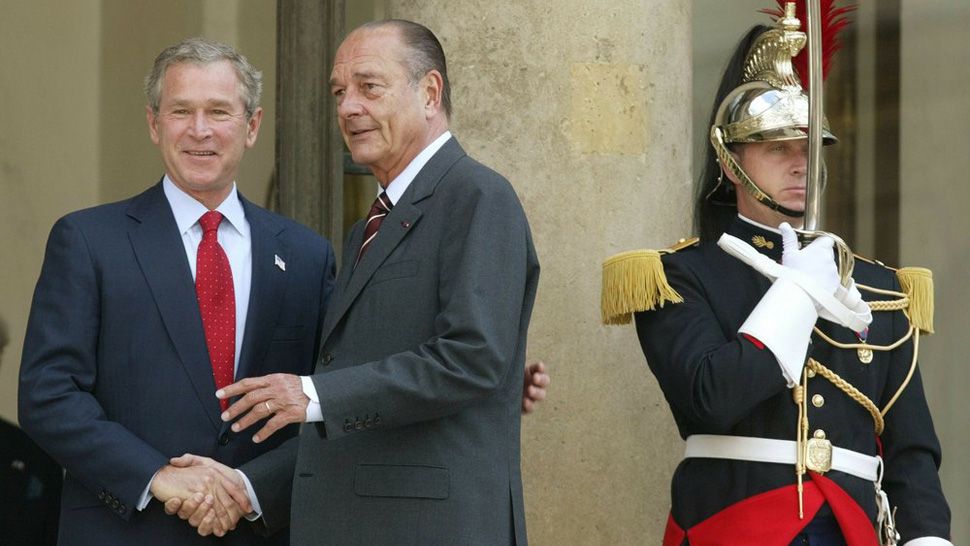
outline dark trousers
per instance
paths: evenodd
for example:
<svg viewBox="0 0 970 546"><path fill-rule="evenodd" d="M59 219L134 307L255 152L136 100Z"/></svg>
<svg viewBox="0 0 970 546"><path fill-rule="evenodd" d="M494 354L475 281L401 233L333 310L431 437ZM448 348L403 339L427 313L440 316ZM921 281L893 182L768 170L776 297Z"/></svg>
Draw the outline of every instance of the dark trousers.
<svg viewBox="0 0 970 546"><path fill-rule="evenodd" d="M795 540L789 546L845 546L846 543L836 520L833 515L821 515L815 517L795 538Z"/></svg>

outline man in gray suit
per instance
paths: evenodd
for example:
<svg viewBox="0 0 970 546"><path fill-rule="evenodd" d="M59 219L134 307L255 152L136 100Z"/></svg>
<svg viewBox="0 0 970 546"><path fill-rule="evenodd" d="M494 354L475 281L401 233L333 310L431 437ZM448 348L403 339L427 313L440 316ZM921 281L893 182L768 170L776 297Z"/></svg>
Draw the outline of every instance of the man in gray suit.
<svg viewBox="0 0 970 546"><path fill-rule="evenodd" d="M356 163L369 166L383 189L368 217L354 227L345 246L344 261L323 326L319 359L312 376L278 374L243 380L216 393L223 398L244 395L222 415L238 431L271 416L253 438L259 443L288 423L307 422L298 438L240 467L254 485L257 509L268 529L290 524L293 544L446 545L527 544L520 470L520 402L527 330L537 285L539 268L526 218L512 186L500 175L469 158L449 131L450 97L444 54L432 31L413 22L394 20L367 24L353 31L338 49L330 82L337 104L340 129ZM205 462L188 456L183 464Z"/></svg>

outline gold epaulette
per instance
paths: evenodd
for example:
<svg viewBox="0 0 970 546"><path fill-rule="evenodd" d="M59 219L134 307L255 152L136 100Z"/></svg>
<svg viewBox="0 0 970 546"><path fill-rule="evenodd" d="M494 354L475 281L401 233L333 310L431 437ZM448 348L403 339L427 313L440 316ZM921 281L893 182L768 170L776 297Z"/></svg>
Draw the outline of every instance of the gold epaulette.
<svg viewBox="0 0 970 546"><path fill-rule="evenodd" d="M925 334L932 334L934 330L933 320L934 314L934 289L932 272L929 268L915 267L904 267L896 270L897 277L902 289L907 295L910 301L907 314L911 323Z"/></svg>
<svg viewBox="0 0 970 546"><path fill-rule="evenodd" d="M661 255L675 252L698 244L699 238L682 239L668 249L660 250L637 250L620 253L608 258L603 264L601 307L602 323L609 325L630 324L634 312L652 310L662 306L667 302L680 303L684 299L669 285L664 272Z"/></svg>
<svg viewBox="0 0 970 546"><path fill-rule="evenodd" d="M886 268L895 273L902 289L909 301L906 312L911 324L921 330L923 334L928 335L934 332L933 318L934 314L934 289L932 271L926 268L918 267L912 267L892 268L879 261L855 254L855 258Z"/></svg>

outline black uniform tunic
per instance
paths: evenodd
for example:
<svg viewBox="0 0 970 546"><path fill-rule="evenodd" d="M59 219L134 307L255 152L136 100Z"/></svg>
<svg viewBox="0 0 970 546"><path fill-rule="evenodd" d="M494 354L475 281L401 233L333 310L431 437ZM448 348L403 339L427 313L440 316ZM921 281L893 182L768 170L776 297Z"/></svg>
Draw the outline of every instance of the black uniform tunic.
<svg viewBox="0 0 970 546"><path fill-rule="evenodd" d="M636 325L644 354L669 403L682 438L698 433L795 440L798 410L776 359L768 349L762 349L736 332L771 285L768 279L708 241L696 246L663 256L664 271L671 286L683 296L684 302L636 314ZM807 383L809 435L821 429L833 445L869 455L882 454L886 464L882 486L893 506L898 506L896 525L902 535L901 543L922 536L950 537L950 513L937 478L941 455L918 369L907 388L885 417L885 431L877 440L872 417L862 406L818 374ZM794 467L789 465L691 457L680 462L672 481L672 519L686 530L734 503L796 482ZM883 409L905 378L912 362L912 339L893 351L876 352L870 365L861 362L855 349L837 349L814 334L807 354L852 384ZM889 345L906 334L910 324L902 311L874 312L867 341L875 345ZM781 236L737 218L727 231L779 262L782 249ZM873 521L877 515L873 483L833 470L825 475L845 490ZM853 277L857 284L900 291L894 271L857 259ZM820 318L817 325L833 339L846 343L859 342L852 331ZM894 299L859 289L866 301ZM797 505L778 505L777 511L797 510Z"/></svg>

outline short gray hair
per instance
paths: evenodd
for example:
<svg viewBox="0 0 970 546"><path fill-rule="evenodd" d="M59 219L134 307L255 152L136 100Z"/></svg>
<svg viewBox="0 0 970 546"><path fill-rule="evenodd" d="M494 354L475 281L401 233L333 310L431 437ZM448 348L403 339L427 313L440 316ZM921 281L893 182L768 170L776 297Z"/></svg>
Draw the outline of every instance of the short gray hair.
<svg viewBox="0 0 970 546"><path fill-rule="evenodd" d="M448 77L446 61L442 45L432 31L423 25L412 21L400 19L389 19L365 23L354 30L373 30L389 26L397 29L401 34L402 41L409 51L404 60L405 65L409 73L409 82L414 85L432 70L436 70L442 75L443 85L441 103L447 118L451 117L452 108L450 83Z"/></svg>
<svg viewBox="0 0 970 546"><path fill-rule="evenodd" d="M244 56L228 45L200 37L192 37L165 49L156 57L151 73L145 78L144 87L149 104L154 113L158 114L161 97L162 81L168 68L173 65L182 63L207 64L223 61L229 61L235 70L240 83L240 90L245 107L247 118L251 118L259 106L262 89L262 74L252 66Z"/></svg>

